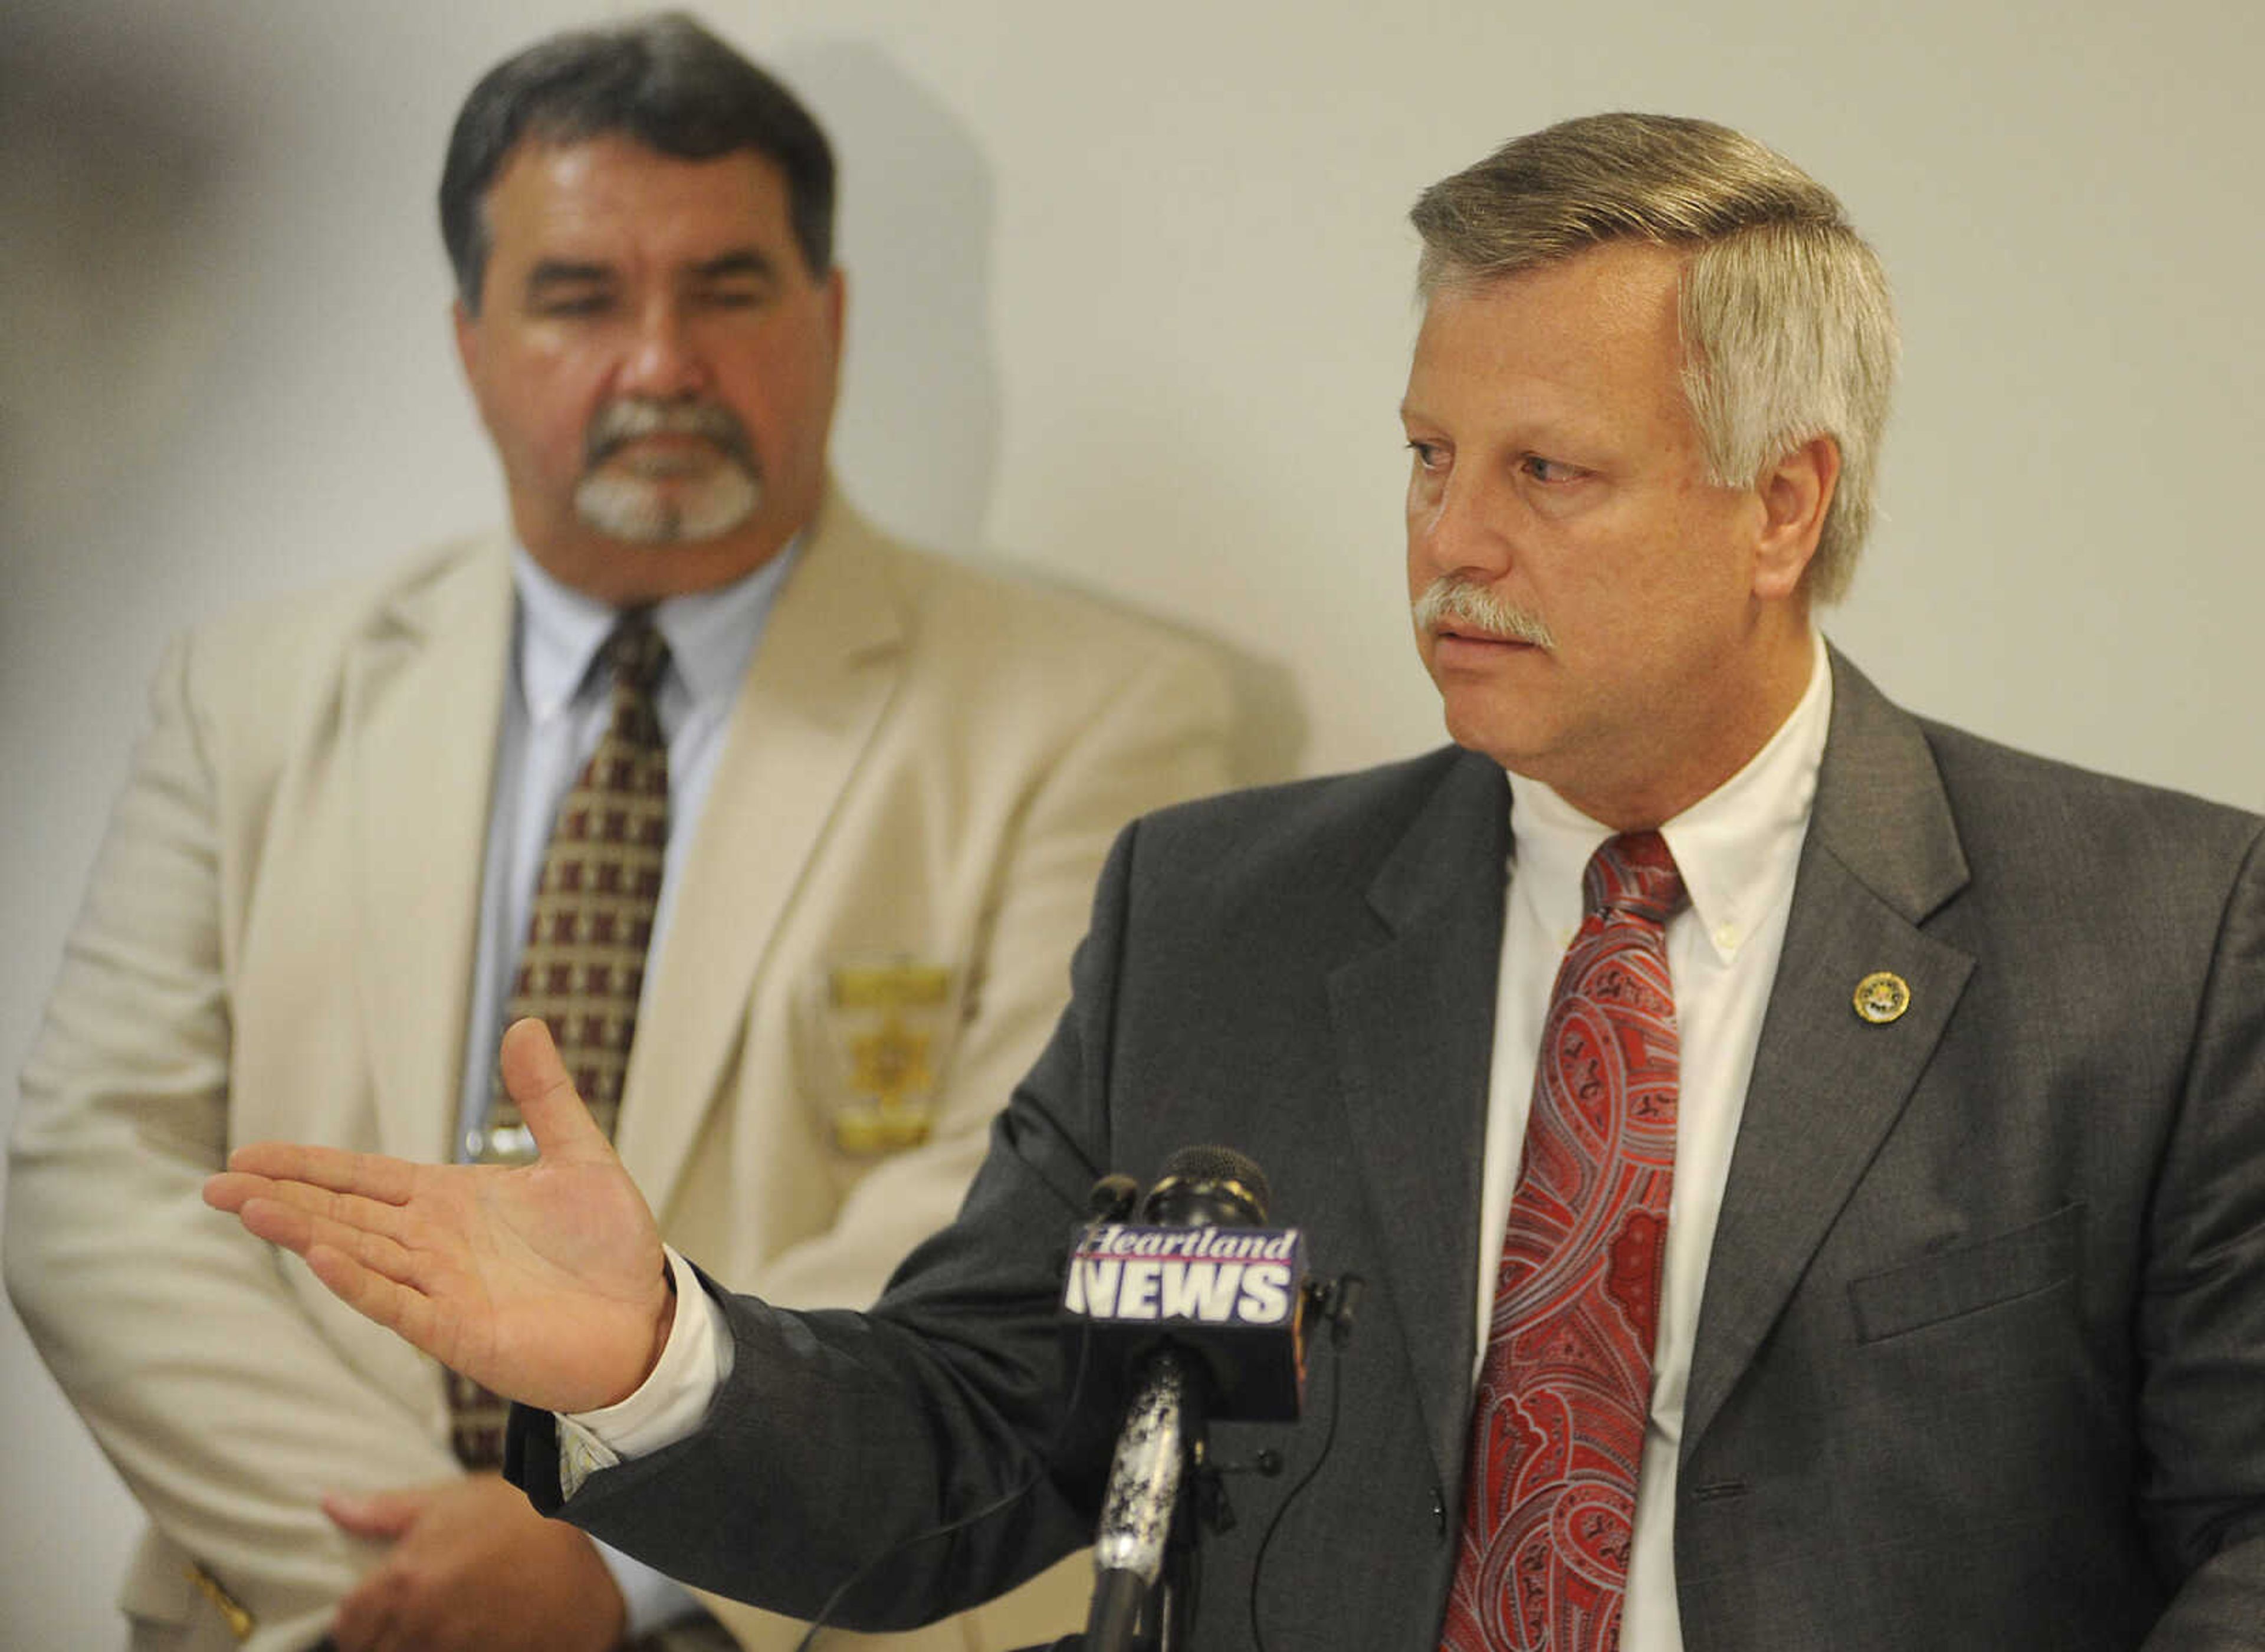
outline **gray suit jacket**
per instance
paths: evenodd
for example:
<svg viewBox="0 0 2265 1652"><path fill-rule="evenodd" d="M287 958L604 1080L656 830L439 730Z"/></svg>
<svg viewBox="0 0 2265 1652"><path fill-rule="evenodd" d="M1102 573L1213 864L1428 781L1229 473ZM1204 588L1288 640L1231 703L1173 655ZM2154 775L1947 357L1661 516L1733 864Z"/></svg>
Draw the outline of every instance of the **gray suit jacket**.
<svg viewBox="0 0 2265 1652"><path fill-rule="evenodd" d="M1903 714L1837 659L1835 713L1784 952L1752 1078L1697 1329L1676 1513L1678 1594L1690 1652L2265 1646L2265 881L2255 818L2029 758ZM1486 760L1451 750L1387 769L1172 810L1128 831L1104 876L1068 1014L1009 1109L958 1223L912 1256L872 1316L790 1315L732 1299L737 1368L707 1427L690 1442L593 1477L564 1514L704 1583L810 1609L834 1579L887 1545L1036 1479L1034 1496L955 1539L913 1546L859 1594L852 1614L892 1621L1004 1583L1089 1532L1108 1406L1079 1404L1051 1316L1061 1249L1093 1178L1113 1168L1147 1176L1174 1148L1209 1140L1240 1147L1272 1175L1278 1217L1307 1226L1319 1266L1366 1277L1361 1324L1342 1358L1317 1352L1302 1426L1214 1430L1220 1460L1279 1449L1286 1474L1232 1481L1240 1524L1206 1544L1198 1646L1247 1647L1251 1602L1272 1648L1431 1648L1452 1568L1473 1356L1480 1168L1509 818L1504 776ZM1910 984L1909 1013L1877 1026L1854 1012L1855 983L1883 969ZM520 1418L518 1472L555 1507L554 1459L541 1419Z"/></svg>

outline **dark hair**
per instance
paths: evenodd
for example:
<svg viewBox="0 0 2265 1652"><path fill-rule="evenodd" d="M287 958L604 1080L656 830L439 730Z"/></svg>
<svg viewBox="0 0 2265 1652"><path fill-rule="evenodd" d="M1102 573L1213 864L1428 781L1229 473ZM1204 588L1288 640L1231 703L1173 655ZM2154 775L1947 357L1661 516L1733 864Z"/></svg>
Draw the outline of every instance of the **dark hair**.
<svg viewBox="0 0 2265 1652"><path fill-rule="evenodd" d="M522 142L569 144L620 132L659 154L694 161L749 149L776 162L787 177L790 225L811 273L823 275L831 265L835 165L828 141L812 116L787 88L684 13L671 12L600 29L563 33L545 39L491 69L471 90L451 133L438 195L442 235L462 303L477 315L490 246L484 198L507 158Z"/></svg>

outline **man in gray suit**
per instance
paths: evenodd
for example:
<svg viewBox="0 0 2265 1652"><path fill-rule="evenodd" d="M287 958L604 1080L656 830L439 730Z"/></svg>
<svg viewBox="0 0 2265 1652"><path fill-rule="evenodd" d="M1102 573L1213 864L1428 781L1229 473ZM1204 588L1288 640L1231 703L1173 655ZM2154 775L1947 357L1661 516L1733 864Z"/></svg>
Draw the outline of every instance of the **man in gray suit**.
<svg viewBox="0 0 2265 1652"><path fill-rule="evenodd" d="M1062 1241L1103 1171L1147 1170L1190 1141L1228 1142L1263 1163L1322 1264L1369 1284L1351 1352L1316 1358L1308 1401L1332 1426L1216 1428L1217 1460L1279 1452L1284 1476L1237 1482L1238 1525L1206 1541L1195 1645L1370 1648L2207 1648L2265 1645L2265 888L2255 818L2035 760L1903 713L1820 640L1811 611L1844 588L1866 528L1895 346L1883 280L1831 193L1760 144L1706 122L1606 115L1531 134L1424 195L1425 314L1408 388L1409 579L1418 639L1457 747L1387 768L1169 811L1128 829L1104 874L1065 1019L1003 1114L960 1219L912 1257L870 1315L796 1315L715 1291L661 1248L534 1028L514 1030L505 1055L546 1165L493 1177L273 1146L244 1152L208 1192L367 1314L519 1399L516 1473L541 1505L703 1584L808 1612L855 1567L886 1555L848 1610L878 1623L921 1616L1011 1583L1089 1533L1108 1439L1079 1412L1053 1320ZM493 1259L499 1225L547 1261L523 1270ZM946 1543L913 1539L1029 1487Z"/></svg>

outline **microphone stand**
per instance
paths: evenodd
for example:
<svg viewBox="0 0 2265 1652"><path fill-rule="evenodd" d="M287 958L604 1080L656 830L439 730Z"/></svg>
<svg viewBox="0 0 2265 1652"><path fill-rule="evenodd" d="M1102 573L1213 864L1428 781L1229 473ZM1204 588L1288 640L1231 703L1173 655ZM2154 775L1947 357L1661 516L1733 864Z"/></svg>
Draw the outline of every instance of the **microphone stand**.
<svg viewBox="0 0 2265 1652"><path fill-rule="evenodd" d="M1169 1342L1147 1356L1118 1438L1095 1542L1096 1578L1083 1652L1184 1652L1195 1543L1189 1510L1188 1484L1195 1483L1194 1509L1213 1529L1226 1530L1233 1522L1217 1473L1205 1462L1204 1447L1213 1374L1201 1356ZM1229 1148L1198 1146L1175 1153L1141 1207L1142 1220L1171 1229L1263 1226L1270 1194L1257 1165ZM1123 1220L1139 1190L1131 1177L1113 1174L1096 1183L1089 1205L1094 1221Z"/></svg>
<svg viewBox="0 0 2265 1652"><path fill-rule="evenodd" d="M1183 1643L1183 1615L1190 1544L1183 1531L1185 1484L1204 1435L1197 1362L1183 1350L1167 1345L1150 1357L1126 1417L1112 1466L1096 1541L1096 1582L1084 1640L1085 1652L1178 1652Z"/></svg>

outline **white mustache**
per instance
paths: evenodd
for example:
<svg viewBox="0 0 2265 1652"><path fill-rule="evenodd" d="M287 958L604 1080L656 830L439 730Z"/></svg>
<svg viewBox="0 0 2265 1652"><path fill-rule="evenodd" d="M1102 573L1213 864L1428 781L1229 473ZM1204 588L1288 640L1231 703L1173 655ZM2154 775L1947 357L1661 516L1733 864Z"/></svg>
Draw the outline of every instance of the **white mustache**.
<svg viewBox="0 0 2265 1652"><path fill-rule="evenodd" d="M1555 637L1540 615L1508 602L1483 586L1453 574L1438 576L1411 606L1414 624L1421 634L1434 634L1451 618L1489 636L1546 648L1555 648Z"/></svg>
<svg viewBox="0 0 2265 1652"><path fill-rule="evenodd" d="M751 472L759 474L759 468L743 426L731 411L713 404L667 401L630 397L607 404L592 420L586 436L586 465L595 467L627 442L654 434L691 435L709 441Z"/></svg>

